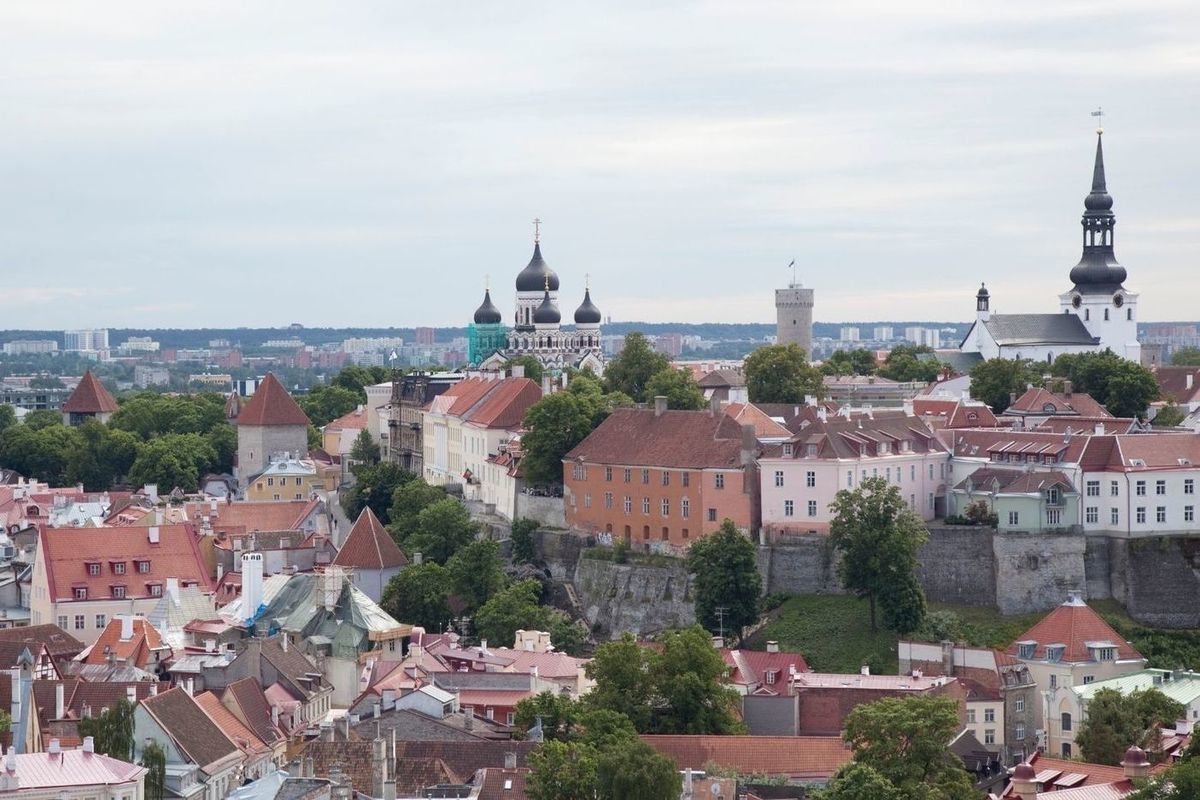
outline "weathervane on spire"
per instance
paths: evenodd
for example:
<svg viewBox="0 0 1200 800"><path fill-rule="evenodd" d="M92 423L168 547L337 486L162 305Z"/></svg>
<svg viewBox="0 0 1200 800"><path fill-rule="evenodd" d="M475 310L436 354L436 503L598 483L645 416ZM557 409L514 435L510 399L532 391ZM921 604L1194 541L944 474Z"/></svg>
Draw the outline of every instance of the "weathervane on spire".
<svg viewBox="0 0 1200 800"><path fill-rule="evenodd" d="M1103 134L1103 125L1102 121L1104 114L1102 107L1098 107L1096 111L1090 112L1093 117L1097 118L1097 134Z"/></svg>
<svg viewBox="0 0 1200 800"><path fill-rule="evenodd" d="M540 226L541 222L540 218L535 217L533 222L535 229L535 236L534 238L535 244L540 242Z"/></svg>

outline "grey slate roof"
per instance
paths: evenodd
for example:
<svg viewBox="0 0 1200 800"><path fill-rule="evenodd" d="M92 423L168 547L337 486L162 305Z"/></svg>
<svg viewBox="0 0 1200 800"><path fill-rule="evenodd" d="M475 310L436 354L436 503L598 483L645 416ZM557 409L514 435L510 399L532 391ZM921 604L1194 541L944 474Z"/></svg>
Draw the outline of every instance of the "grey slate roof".
<svg viewBox="0 0 1200 800"><path fill-rule="evenodd" d="M1099 339L1090 335L1080 318L1074 314L1060 313L1056 314L994 314L984 323L992 337L999 345L1044 344L1099 345Z"/></svg>

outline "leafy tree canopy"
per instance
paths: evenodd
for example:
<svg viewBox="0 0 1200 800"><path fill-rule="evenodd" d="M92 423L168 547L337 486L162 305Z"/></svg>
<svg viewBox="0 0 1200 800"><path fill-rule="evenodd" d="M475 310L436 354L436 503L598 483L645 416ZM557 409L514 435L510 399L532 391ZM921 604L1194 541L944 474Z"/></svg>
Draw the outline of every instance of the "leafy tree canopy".
<svg viewBox="0 0 1200 800"><path fill-rule="evenodd" d="M687 561L689 571L696 576L694 592L697 621L712 633L723 631L736 635L740 642L744 628L757 621L762 584L762 579L757 566L755 545L735 527L731 520L726 519L716 533L701 539L692 545Z"/></svg>
<svg viewBox="0 0 1200 800"><path fill-rule="evenodd" d="M424 559L444 564L461 548L474 539L478 527L459 500L447 496L424 507L417 515L415 531L399 544L410 557L422 552Z"/></svg>
<svg viewBox="0 0 1200 800"><path fill-rule="evenodd" d="M462 598L471 612L479 608L503 588L505 580L497 542L490 539L478 539L465 544L448 560L446 566L451 592Z"/></svg>
<svg viewBox="0 0 1200 800"><path fill-rule="evenodd" d="M1093 763L1119 765L1129 745L1135 744L1147 750L1153 758L1159 749L1157 725L1170 724L1184 716L1185 708L1156 689L1137 690L1126 695L1111 689L1100 689L1088 703L1086 718L1081 722L1075 738L1084 759Z"/></svg>
<svg viewBox="0 0 1200 800"><path fill-rule="evenodd" d="M674 410L700 410L707 404L703 394L689 370L668 368L652 375L646 384L645 391L648 402L659 396L666 396L668 408Z"/></svg>
<svg viewBox="0 0 1200 800"><path fill-rule="evenodd" d="M381 599L381 607L394 618L409 624L422 626L428 631L442 631L452 616L447 601L450 586L447 568L433 562L425 562L421 564L409 564L389 580Z"/></svg>
<svg viewBox="0 0 1200 800"><path fill-rule="evenodd" d="M781 403L794 404L803 403L806 397L811 395L819 399L825 396L825 389L820 371L808 363L807 353L796 344L761 346L745 359L745 373L749 398L752 403Z"/></svg>
<svg viewBox="0 0 1200 800"><path fill-rule="evenodd" d="M978 362L970 371L971 384L970 389L971 397L985 403L998 414L1009 407L1013 395L1020 396L1026 389L1027 385L1040 383L1041 379L1041 372L1031 361L1022 359L1001 359L997 358Z"/></svg>
<svg viewBox="0 0 1200 800"><path fill-rule="evenodd" d="M354 485L344 492L341 499L344 511L349 519L356 520L364 507L369 507L385 526L392 521L391 513L394 503L394 498L398 489L417 480L415 475L392 462L383 462L375 464L357 464L354 469L355 481Z"/></svg>
<svg viewBox="0 0 1200 800"><path fill-rule="evenodd" d="M866 349L856 349L854 350L841 350L833 352L821 365L821 372L825 375L841 376L846 375L871 375L876 373L877 366L874 354Z"/></svg>
<svg viewBox="0 0 1200 800"><path fill-rule="evenodd" d="M900 344L890 350L883 366L878 372L881 377L902 382L931 382L936 380L941 364L934 359L919 360L918 355L935 352L930 347L922 345L910 345Z"/></svg>
<svg viewBox="0 0 1200 800"><path fill-rule="evenodd" d="M418 528L418 516L423 509L432 504L447 497L445 490L440 487L432 486L419 477L414 476L412 480L401 482L393 490L387 516L379 515L381 520L386 519L390 520L389 529L396 541L400 542L416 533Z"/></svg>
<svg viewBox="0 0 1200 800"><path fill-rule="evenodd" d="M1148 405L1160 396L1157 381L1149 370L1134 362L1123 358L1109 351L1098 353L1068 354L1057 357L1052 368L1053 374L1071 381L1073 390L1088 393L1116 416L1145 418Z"/></svg>
<svg viewBox="0 0 1200 800"><path fill-rule="evenodd" d="M1173 427L1180 425L1186 417L1187 412L1172 400L1158 410L1152 421L1153 426L1166 428Z"/></svg>
<svg viewBox="0 0 1200 800"><path fill-rule="evenodd" d="M558 392L541 398L527 410L524 421L527 432L522 438L522 473L529 484L542 486L561 485L563 476L562 457L589 434L593 428L592 415L578 395L568 392Z"/></svg>
<svg viewBox="0 0 1200 800"><path fill-rule="evenodd" d="M342 385L316 385L306 393L297 397L296 401L307 415L313 425L319 428L340 417L356 409L358 405L365 401L365 394Z"/></svg>
<svg viewBox="0 0 1200 800"><path fill-rule="evenodd" d="M544 367L538 359L531 355L519 355L511 358L504 362L502 370L511 375L511 369L514 365L523 367L525 377L541 385L544 374Z"/></svg>
<svg viewBox="0 0 1200 800"><path fill-rule="evenodd" d="M636 402L646 402L648 398L646 388L647 384L654 375L669 367L669 360L666 355L654 351L644 334L636 332L626 334L622 351L607 363L604 373L604 381L609 392L619 392L631 398Z"/></svg>
<svg viewBox="0 0 1200 800"><path fill-rule="evenodd" d="M1173 353L1171 363L1176 366L1200 366L1200 348L1192 347L1183 347L1178 349Z"/></svg>
<svg viewBox="0 0 1200 800"><path fill-rule="evenodd" d="M359 464L374 465L380 461L380 446L373 438L368 430L363 429L354 440L350 455L351 459Z"/></svg>

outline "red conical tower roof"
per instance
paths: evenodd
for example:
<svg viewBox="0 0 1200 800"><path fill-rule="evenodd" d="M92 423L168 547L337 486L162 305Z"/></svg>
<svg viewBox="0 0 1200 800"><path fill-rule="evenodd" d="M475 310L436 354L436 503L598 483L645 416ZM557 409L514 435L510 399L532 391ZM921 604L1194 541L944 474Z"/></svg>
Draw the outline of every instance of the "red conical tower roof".
<svg viewBox="0 0 1200 800"><path fill-rule="evenodd" d="M364 507L333 562L337 566L376 570L407 565L408 560L379 520L369 507Z"/></svg>
<svg viewBox="0 0 1200 800"><path fill-rule="evenodd" d="M78 385L61 408L65 413L85 414L111 413L117 410L118 406L116 401L89 369L85 374Z"/></svg>
<svg viewBox="0 0 1200 800"><path fill-rule="evenodd" d="M237 417L238 426L259 426L308 425L310 421L305 413L273 374L269 372Z"/></svg>

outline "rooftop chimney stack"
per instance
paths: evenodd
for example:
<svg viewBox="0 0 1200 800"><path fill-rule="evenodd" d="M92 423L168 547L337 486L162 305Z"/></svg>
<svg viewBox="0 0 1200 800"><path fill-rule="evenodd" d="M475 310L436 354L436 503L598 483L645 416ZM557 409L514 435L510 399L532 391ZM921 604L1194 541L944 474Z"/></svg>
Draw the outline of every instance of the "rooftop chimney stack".
<svg viewBox="0 0 1200 800"><path fill-rule="evenodd" d="M766 644L766 653L779 653L779 645L777 641L773 640L769 640Z"/></svg>
<svg viewBox="0 0 1200 800"><path fill-rule="evenodd" d="M249 621L255 617L259 608L263 603L263 554L251 552L242 554L242 616Z"/></svg>
<svg viewBox="0 0 1200 800"><path fill-rule="evenodd" d="M60 720L64 719L65 713L65 686L63 682L59 681L56 686L55 691L55 719Z"/></svg>
<svg viewBox="0 0 1200 800"><path fill-rule="evenodd" d="M120 640L123 642L128 642L132 640L134 636L133 619L133 615L121 615L121 622Z"/></svg>
<svg viewBox="0 0 1200 800"><path fill-rule="evenodd" d="M94 754L94 737L88 736L83 738L82 749L85 754Z"/></svg>
<svg viewBox="0 0 1200 800"><path fill-rule="evenodd" d="M668 405L668 399L666 396L658 395L654 397L654 412L656 417L660 417L667 411Z"/></svg>

